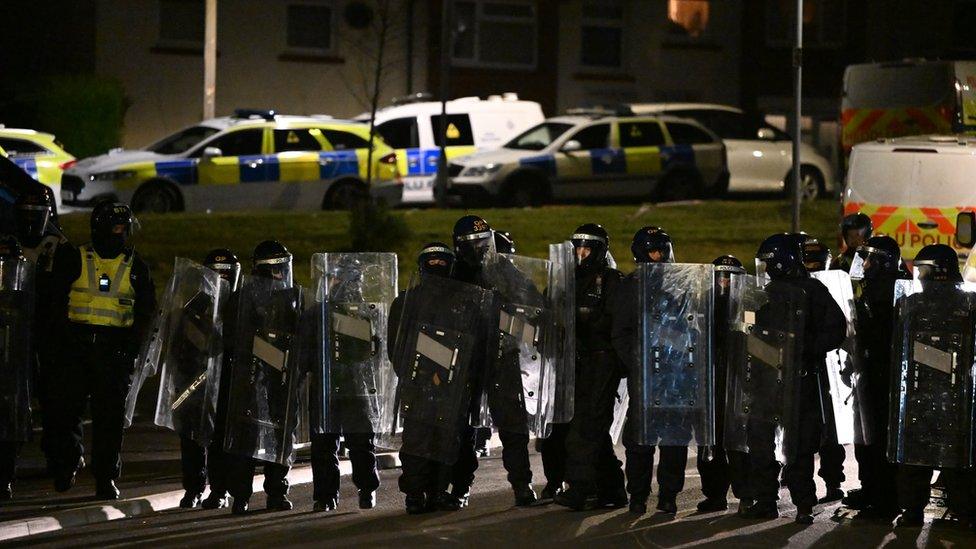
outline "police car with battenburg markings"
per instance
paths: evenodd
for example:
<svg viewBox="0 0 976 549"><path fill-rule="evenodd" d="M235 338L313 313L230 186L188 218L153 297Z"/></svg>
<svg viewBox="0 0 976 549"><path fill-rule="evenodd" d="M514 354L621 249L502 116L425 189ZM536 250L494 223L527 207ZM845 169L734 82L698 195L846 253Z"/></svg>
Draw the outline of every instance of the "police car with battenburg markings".
<svg viewBox="0 0 976 549"><path fill-rule="evenodd" d="M115 200L130 204L135 211L163 212L204 210L345 208L368 196L392 206L400 203L402 191L395 152L377 136L374 141L371 179L368 175L369 128L364 124L321 116L281 116L272 111L237 110L233 116L211 119L179 131L143 149L137 150L115 150L103 155L82 160L63 174L61 191L63 203L87 208L102 200Z"/></svg>
<svg viewBox="0 0 976 549"><path fill-rule="evenodd" d="M612 111L592 110L572 110L568 115L550 118L520 134L498 149L478 152L452 161L448 167L450 178L448 195L452 201L467 204L494 203L515 206L536 205L555 200L561 201L607 199L675 200L721 195L728 186L728 177L724 145L718 136L694 120L665 116L621 116Z"/></svg>
<svg viewBox="0 0 976 549"><path fill-rule="evenodd" d="M52 188L55 194L56 201L59 197L59 190L63 170L75 164L75 157L65 151L64 147L52 134L26 129L7 128L0 124L0 153L7 157L15 164L39 182ZM60 201L56 204L60 208Z"/></svg>

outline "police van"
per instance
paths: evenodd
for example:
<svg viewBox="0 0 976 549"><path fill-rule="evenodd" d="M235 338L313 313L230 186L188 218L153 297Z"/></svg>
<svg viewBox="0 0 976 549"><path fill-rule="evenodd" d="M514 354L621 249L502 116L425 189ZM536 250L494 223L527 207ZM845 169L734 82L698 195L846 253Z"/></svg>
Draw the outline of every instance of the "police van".
<svg viewBox="0 0 976 549"><path fill-rule="evenodd" d="M672 200L721 195L728 186L728 174L725 148L720 137L694 120L667 116L630 116L595 110L573 110L569 115L550 118L515 137L498 149L478 152L452 161L449 166L450 183L448 193L452 201L471 205L489 203L516 206L536 205L553 200L617 199Z"/></svg>
<svg viewBox="0 0 976 549"><path fill-rule="evenodd" d="M438 137L441 122L442 104L429 94L416 94L394 100L393 105L378 110L375 119L376 130L390 146L396 149L400 170L404 181L403 203L433 203L433 187L439 161L441 141ZM511 138L545 119L541 107L537 102L521 100L512 92L481 99L477 97L465 97L448 101L446 106L445 151L448 161L471 153L477 150L498 148Z"/></svg>
<svg viewBox="0 0 976 549"><path fill-rule="evenodd" d="M976 210L976 137L960 135L929 135L883 139L856 145L851 154L843 202L844 215L861 212L872 217L875 234L882 233L894 237L901 247L903 257L910 261L923 246L931 244L948 244L961 251L961 247L954 237L958 215L962 212Z"/></svg>
<svg viewBox="0 0 976 549"><path fill-rule="evenodd" d="M52 188L55 195L56 205L60 208L61 204L59 191L63 170L75 164L75 157L64 150L63 146L52 134L26 129L7 128L0 124L0 153L7 157L34 179Z"/></svg>
<svg viewBox="0 0 976 549"><path fill-rule="evenodd" d="M133 210L159 212L205 210L346 208L368 196L391 205L399 204L402 191L395 152L378 137L374 139L370 171L369 130L366 124L320 116L288 116L269 111L237 110L233 116L210 119L179 131L143 149L114 151L79 161L62 175L62 200L66 205L89 208L99 201L109 199L131 204Z"/></svg>

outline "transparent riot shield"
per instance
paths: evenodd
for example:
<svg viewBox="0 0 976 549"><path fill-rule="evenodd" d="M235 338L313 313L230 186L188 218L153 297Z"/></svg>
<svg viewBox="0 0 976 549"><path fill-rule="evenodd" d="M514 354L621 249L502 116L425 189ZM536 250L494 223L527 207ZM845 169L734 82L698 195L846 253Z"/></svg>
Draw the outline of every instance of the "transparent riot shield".
<svg viewBox="0 0 976 549"><path fill-rule="evenodd" d="M499 430L530 433L535 437L545 438L554 413L553 385L545 386L543 381L552 375L553 355L551 342L546 340L551 315L546 299L550 265L547 260L507 254L490 254L486 259L481 275L494 292L497 317L497 348L488 371L486 389L492 422Z"/></svg>
<svg viewBox="0 0 976 549"><path fill-rule="evenodd" d="M387 350L387 322L390 305L397 294L397 256L392 253L321 253L312 257L313 284L316 289L315 303L316 351L311 377L310 426L313 433L374 433L381 429L380 416L384 400L393 396L387 392L393 375Z"/></svg>
<svg viewBox="0 0 976 549"><path fill-rule="evenodd" d="M209 445L213 434L222 358L222 322L220 314L226 301L229 289L215 271L183 258L177 258L174 266L172 291L160 305L163 316L168 317L162 332L158 336L160 350L152 369L160 369L160 380L154 424L171 429L203 446Z"/></svg>
<svg viewBox="0 0 976 549"><path fill-rule="evenodd" d="M553 356L552 368L548 370L553 374L543 379L544 391L553 395L552 411L552 423L567 423L572 420L574 413L576 366L576 336L575 331L576 309L575 301L576 287L575 262L575 247L569 241L549 246L550 268L547 301L552 312L549 327L552 334L546 337L552 342Z"/></svg>
<svg viewBox="0 0 976 549"><path fill-rule="evenodd" d="M301 287L285 287L282 282L258 277L246 277L240 290L228 393L227 415L224 436L224 450L230 454L283 464L291 462L299 415L305 411L303 400L310 338L305 331L308 320L305 294Z"/></svg>
<svg viewBox="0 0 976 549"><path fill-rule="evenodd" d="M640 445L705 446L714 444L714 366L712 361L714 266L709 264L648 263L638 265L637 274L639 285L638 299L640 339L638 368L633 374L632 414L636 425L635 434Z"/></svg>
<svg viewBox="0 0 976 549"><path fill-rule="evenodd" d="M892 373L888 452L888 459L895 463L933 467L966 468L973 466L974 356L974 323L976 319L976 290L969 284L933 281L897 281L895 291L903 296L897 301Z"/></svg>
<svg viewBox="0 0 976 549"><path fill-rule="evenodd" d="M34 267L28 260L20 259L0 259L0 441L25 441L29 439L32 428L31 416L32 334L34 315Z"/></svg>
<svg viewBox="0 0 976 549"><path fill-rule="evenodd" d="M767 440L775 440L777 459L784 462L793 449L797 428L794 407L797 401L805 319L805 294L803 290L778 281L766 282L758 277L740 276L732 279L732 318L729 339L729 365L726 402L724 442L726 449L749 453L750 443L765 444Z"/></svg>
<svg viewBox="0 0 976 549"><path fill-rule="evenodd" d="M416 275L409 288L394 302L390 317L389 339L393 342L390 355L397 382L392 406L385 407L378 445L398 449L401 453L421 457L448 464L457 460L463 430L469 422L469 414L482 379L479 369L486 353L490 330L491 293L477 286L434 275Z"/></svg>
<svg viewBox="0 0 976 549"><path fill-rule="evenodd" d="M629 404L629 396L626 377L619 382L614 403L614 408L613 419L610 429L610 434L613 445L617 445L620 441L626 421Z"/></svg>
<svg viewBox="0 0 976 549"><path fill-rule="evenodd" d="M863 440L863 436L855 437L856 433L864 434L862 428L855 429L854 390L855 360L857 353L853 352L856 342L853 329L854 315L854 293L850 275L840 270L815 271L810 275L826 286L834 300L843 312L848 322L847 337L841 348L828 352L826 358L826 368L827 380L820 380L822 384L826 381L826 386L821 387L822 392L829 392L831 409L824 410L828 425L833 425L832 437L837 444L852 444L858 438Z"/></svg>
<svg viewBox="0 0 976 549"><path fill-rule="evenodd" d="M157 374L163 341L163 334L167 333L172 307L166 305L173 302L178 278L171 276L158 304L150 331L141 345L139 354L137 358L132 382L127 393L123 423L126 428L132 424L140 392L148 379Z"/></svg>

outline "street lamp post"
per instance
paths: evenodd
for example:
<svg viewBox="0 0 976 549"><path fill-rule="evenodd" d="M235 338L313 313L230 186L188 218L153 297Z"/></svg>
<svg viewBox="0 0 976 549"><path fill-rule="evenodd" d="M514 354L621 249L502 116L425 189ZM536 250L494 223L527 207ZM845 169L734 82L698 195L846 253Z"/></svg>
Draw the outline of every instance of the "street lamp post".
<svg viewBox="0 0 976 549"><path fill-rule="evenodd" d="M447 124L447 104L449 92L449 84L451 52L453 41L453 33L451 27L452 21L450 11L452 0L442 0L440 50L440 88L439 92L441 103L441 113L438 130L440 139L439 156L435 182L434 195L438 207L446 206L447 176L446 142Z"/></svg>
<svg viewBox="0 0 976 549"><path fill-rule="evenodd" d="M802 77L802 42L803 20L803 0L796 0L796 20L795 45L792 56L793 72L794 98L792 153L792 183L793 187L792 206L792 232L800 232L800 208L802 195L800 165L801 123Z"/></svg>
<svg viewBox="0 0 976 549"><path fill-rule="evenodd" d="M217 20L217 0L206 0L205 15L204 65L204 80L203 119L215 118L215 90L216 68L216 42Z"/></svg>

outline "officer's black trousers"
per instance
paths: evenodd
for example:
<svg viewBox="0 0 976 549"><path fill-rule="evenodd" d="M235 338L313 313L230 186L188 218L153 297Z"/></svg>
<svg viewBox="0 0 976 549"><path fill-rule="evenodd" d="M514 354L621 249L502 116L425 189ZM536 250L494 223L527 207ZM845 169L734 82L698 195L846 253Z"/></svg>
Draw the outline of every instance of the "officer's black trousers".
<svg viewBox="0 0 976 549"><path fill-rule="evenodd" d="M570 424L552 424L550 436L539 441L539 449L541 456L544 474L547 482L547 486L560 490L566 478L567 456L567 437L570 430Z"/></svg>
<svg viewBox="0 0 976 549"><path fill-rule="evenodd" d="M46 438L45 450L53 473L68 474L73 471L84 451L82 420L86 405L90 402L92 425L92 471L96 479L105 481L118 479L121 472L121 452L123 436L124 407L134 368L134 358L128 350L132 347L129 332L110 333L103 329L95 331L72 326L62 348L63 357L48 374L45 384L47 406L45 427L51 431Z"/></svg>
<svg viewBox="0 0 976 549"><path fill-rule="evenodd" d="M207 450L195 441L183 435L180 435L182 482L183 487L186 492L199 494L203 492L207 482Z"/></svg>
<svg viewBox="0 0 976 549"><path fill-rule="evenodd" d="M780 485L779 480L781 465L776 459L776 425L771 423L756 421L750 421L747 425L747 438L749 451L744 460L747 468L747 498L760 502L777 502Z"/></svg>
<svg viewBox="0 0 976 549"><path fill-rule="evenodd" d="M626 460L625 469L627 481L627 490L632 500L641 501L646 501L651 491L655 446L639 445L630 440L625 431L624 442L626 453ZM660 446L661 455L657 470L659 490L659 499L669 499L677 496L683 488L684 484L688 450L688 446Z"/></svg>
<svg viewBox="0 0 976 549"><path fill-rule="evenodd" d="M820 409L819 390L816 376L810 375L800 378L799 420L796 434L792 435L795 442L795 449L788 458L784 471L784 478L789 489L793 503L798 507L806 506L811 507L817 504L816 488L814 477L814 456L821 446L823 432L822 413Z"/></svg>
<svg viewBox="0 0 976 549"><path fill-rule="evenodd" d="M326 501L332 499L338 499L340 474L338 453L340 435L344 440L344 444L348 451L353 471L352 477L354 485L361 491L372 492L379 488L379 477L377 471L373 433L348 433L342 434L311 434L311 461L313 477L313 497L315 501Z"/></svg>
<svg viewBox="0 0 976 549"><path fill-rule="evenodd" d="M615 454L612 440L609 434L620 380L615 371L615 360L610 352L579 354L580 365L576 382L574 414L567 433L565 445L566 457L566 469L565 476L568 483L586 492L596 492L607 495L619 493L624 487L624 477L622 465Z"/></svg>
<svg viewBox="0 0 976 549"><path fill-rule="evenodd" d="M845 479L844 468L844 462L846 458L846 452L842 445L830 442L822 444L818 451L819 459L819 465L818 476L822 479L828 488L839 488Z"/></svg>
<svg viewBox="0 0 976 549"><path fill-rule="evenodd" d="M256 469L259 465L263 465L264 479L263 487L267 497L282 497L287 496L289 489L289 482L286 476L290 470L290 466L256 460L240 456L227 456L227 487L230 494L236 501L248 501L253 493L253 480Z"/></svg>
<svg viewBox="0 0 976 549"><path fill-rule="evenodd" d="M450 485L453 492L460 495L468 492L474 480L474 475L479 465L475 448L476 440L475 430L466 426L461 430L459 451L454 464L446 464L436 460L401 452L400 456L402 472L398 482L401 492L407 495L415 495L426 494L430 496L446 491ZM429 433L417 432L423 427L411 428L405 423L403 435L405 439L416 436L429 436Z"/></svg>
<svg viewBox="0 0 976 549"><path fill-rule="evenodd" d="M855 457L858 463L858 475L862 488L870 505L880 509L892 509L897 507L898 496L897 488L898 466L887 461L886 450L886 435L880 441L870 445L854 445Z"/></svg>
<svg viewBox="0 0 976 549"><path fill-rule="evenodd" d="M4 487L14 481L16 474L16 464L20 449L23 443L20 441L0 441L0 487Z"/></svg>
<svg viewBox="0 0 976 549"><path fill-rule="evenodd" d="M229 457L222 449L223 441L222 422L218 421L214 432L213 439L206 452L207 472L210 488L210 494L219 497L223 497L227 494L228 486L228 477Z"/></svg>
<svg viewBox="0 0 976 549"><path fill-rule="evenodd" d="M727 500L730 486L734 496L739 499L753 499L748 484L748 455L742 452L730 451L718 446L708 448L698 447L697 468L701 478L703 496L710 499Z"/></svg>
<svg viewBox="0 0 976 549"><path fill-rule="evenodd" d="M507 472L507 478L512 486L526 486L532 483L532 474L528 452L529 436L527 432L519 432L500 430L498 434L502 447L502 457L503 465Z"/></svg>

